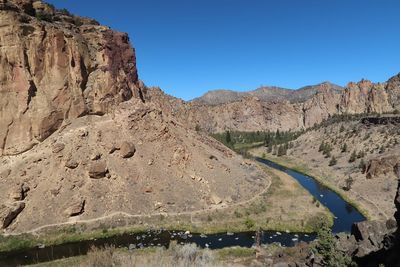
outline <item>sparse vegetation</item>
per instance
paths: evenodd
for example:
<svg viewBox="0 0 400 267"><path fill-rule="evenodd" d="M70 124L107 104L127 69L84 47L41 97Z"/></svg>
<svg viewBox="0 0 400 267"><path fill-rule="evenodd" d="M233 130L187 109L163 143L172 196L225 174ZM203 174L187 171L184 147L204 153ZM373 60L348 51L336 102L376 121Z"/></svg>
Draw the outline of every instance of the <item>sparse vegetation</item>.
<svg viewBox="0 0 400 267"><path fill-rule="evenodd" d="M35 15L35 17L39 20L43 21L52 22L53 20L53 16L51 14L43 12L37 12Z"/></svg>
<svg viewBox="0 0 400 267"><path fill-rule="evenodd" d="M162 266L169 267L176 266L180 267L193 266L210 266L210 267L215 265L215 261L218 256L216 252L211 251L207 249L200 249L194 244L179 245L172 243L169 249L161 248L138 250L131 254L121 250L117 250L114 246L108 246L101 248L92 247L88 254L70 265L76 267L80 266L91 267L107 267L118 266L122 267L141 266Z"/></svg>
<svg viewBox="0 0 400 267"><path fill-rule="evenodd" d="M71 13L66 9L65 8L57 10L57 11L63 15L70 16L71 16Z"/></svg>

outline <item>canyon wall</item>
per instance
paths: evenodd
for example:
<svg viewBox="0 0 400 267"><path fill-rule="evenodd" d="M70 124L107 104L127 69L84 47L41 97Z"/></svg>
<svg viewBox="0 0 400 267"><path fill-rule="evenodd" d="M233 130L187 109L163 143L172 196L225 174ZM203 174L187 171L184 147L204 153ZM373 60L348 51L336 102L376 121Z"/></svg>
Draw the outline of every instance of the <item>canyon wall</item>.
<svg viewBox="0 0 400 267"><path fill-rule="evenodd" d="M141 95L136 67L135 51L130 45L127 34L113 31L93 20L70 15L67 11L57 10L53 7L40 1L26 0L0 0L0 155L18 154L27 150L45 139L60 127L64 120L90 114L103 114L109 111L115 104Z"/></svg>
<svg viewBox="0 0 400 267"><path fill-rule="evenodd" d="M363 80L357 83L349 83L345 89L329 83L325 83L312 87L313 91L309 89L296 90L289 93L285 90L281 92L273 87L273 93L269 92L266 97L261 97L262 91L257 90L257 97L251 92L247 95L239 97L228 94L224 90L220 96L220 91L206 93L205 99L199 98L191 102L183 103L183 107L175 106L178 115L192 127L199 127L206 132L221 132L227 130L248 131L275 130L298 130L310 127L336 114L384 113L391 113L400 111L400 74L393 77L386 82L375 84L367 80ZM220 104L214 104L210 99L211 95L215 97ZM230 95L226 101L221 98L225 95ZM177 102L172 100L169 102Z"/></svg>

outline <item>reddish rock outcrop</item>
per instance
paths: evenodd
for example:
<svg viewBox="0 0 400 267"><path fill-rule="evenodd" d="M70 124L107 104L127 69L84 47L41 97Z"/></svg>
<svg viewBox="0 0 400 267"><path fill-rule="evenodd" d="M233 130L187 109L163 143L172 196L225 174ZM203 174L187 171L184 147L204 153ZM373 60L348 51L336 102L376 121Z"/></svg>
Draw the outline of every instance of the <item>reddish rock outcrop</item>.
<svg viewBox="0 0 400 267"><path fill-rule="evenodd" d="M393 172L394 171L400 166L400 156L398 155L391 155L393 156L389 156L382 158L371 159L368 163L366 167L366 177L369 179L378 176Z"/></svg>
<svg viewBox="0 0 400 267"><path fill-rule="evenodd" d="M95 21L65 14L42 2L30 0L0 0L0 82L0 155L18 154L31 148L36 144L42 141L59 128L65 119L78 117L88 114L105 114L116 104L129 99L133 96L140 97L140 93L134 50L130 45L128 36L124 33L115 32L104 26L100 26Z"/></svg>

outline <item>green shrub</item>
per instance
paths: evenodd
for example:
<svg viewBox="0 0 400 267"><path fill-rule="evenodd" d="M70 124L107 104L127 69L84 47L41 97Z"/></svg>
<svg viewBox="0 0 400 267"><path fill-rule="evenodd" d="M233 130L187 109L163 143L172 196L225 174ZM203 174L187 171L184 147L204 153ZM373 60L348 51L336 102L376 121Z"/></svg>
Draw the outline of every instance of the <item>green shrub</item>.
<svg viewBox="0 0 400 267"><path fill-rule="evenodd" d="M247 228L250 229L254 227L255 223L252 219L248 218L247 218L244 223Z"/></svg>
<svg viewBox="0 0 400 267"><path fill-rule="evenodd" d="M354 179L349 175L347 179L345 181L346 184L343 189L346 191L349 191L351 188L354 182Z"/></svg>
<svg viewBox="0 0 400 267"><path fill-rule="evenodd" d="M333 166L337 164L337 161L335 157L333 155L329 163L329 166Z"/></svg>
<svg viewBox="0 0 400 267"><path fill-rule="evenodd" d="M347 255L341 251L337 248L335 240L330 228L324 223L319 229L317 233L318 237L317 242L313 248L313 251L322 258L322 266L330 267L353 266L357 266L352 261L351 257Z"/></svg>
<svg viewBox="0 0 400 267"><path fill-rule="evenodd" d="M348 161L350 163L356 162L355 161L357 157L357 155L356 151L353 151Z"/></svg>

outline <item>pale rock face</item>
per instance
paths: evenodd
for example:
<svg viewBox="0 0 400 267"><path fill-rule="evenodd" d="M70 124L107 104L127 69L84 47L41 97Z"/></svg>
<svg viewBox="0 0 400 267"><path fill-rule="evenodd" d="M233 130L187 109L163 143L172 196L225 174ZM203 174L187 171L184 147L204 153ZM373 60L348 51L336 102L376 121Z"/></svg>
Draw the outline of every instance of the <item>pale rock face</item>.
<svg viewBox="0 0 400 267"><path fill-rule="evenodd" d="M262 91L258 90L249 92L250 95L257 91L259 97L249 97L243 96L232 98L232 94L227 95L225 91L208 92L204 98L200 98L191 102L184 102L163 94L158 88L147 91L147 97L153 101L159 102L161 106L170 110L185 123L193 128L199 128L204 131L211 132L222 132L227 130L246 131L254 131L299 130L311 127L336 114L384 113L388 113L400 110L400 74L382 84L375 84L366 80L356 83L351 83L345 88L339 88L329 83L322 84L294 91L285 90L283 96L277 97L266 89ZM215 97L218 104L212 101L211 96Z"/></svg>
<svg viewBox="0 0 400 267"><path fill-rule="evenodd" d="M97 25L86 19L74 18L79 21L79 27L69 22L73 18L58 14L49 6L39 1L17 0L8 1L2 0L0 4L0 141L0 155L18 154L30 149L36 144L42 141L59 128L66 118L76 118L86 114L103 114L109 111L114 104L127 100L134 96L139 97L138 80L135 62L135 54L129 43L127 35L123 33L113 32L109 28ZM38 19L33 15L43 12L52 16L53 23Z"/></svg>
<svg viewBox="0 0 400 267"><path fill-rule="evenodd" d="M374 84L369 81L364 80L358 83L349 83L349 84L342 96L340 104L342 113L356 114L359 113L382 113L389 112L393 111L393 107L389 100L389 96L391 93L386 90L386 86L382 84Z"/></svg>

